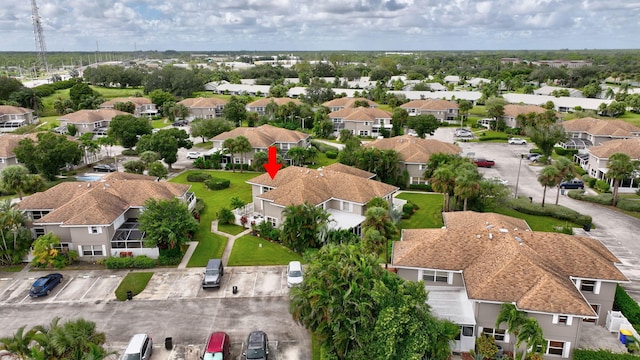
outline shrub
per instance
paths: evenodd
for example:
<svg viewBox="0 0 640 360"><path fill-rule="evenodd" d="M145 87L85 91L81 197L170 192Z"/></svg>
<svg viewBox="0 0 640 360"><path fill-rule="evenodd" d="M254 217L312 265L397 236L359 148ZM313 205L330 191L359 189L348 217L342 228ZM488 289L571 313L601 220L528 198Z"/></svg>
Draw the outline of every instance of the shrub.
<svg viewBox="0 0 640 360"><path fill-rule="evenodd" d="M403 215L402 217L406 219L407 218L411 217L416 210L417 212L418 207L417 205L409 201L404 205L403 206L403 210L402 208Z"/></svg>
<svg viewBox="0 0 640 360"><path fill-rule="evenodd" d="M152 268L156 266L156 260L149 258L143 255L142 256L130 257L109 257L104 260L105 266L109 269L145 269Z"/></svg>
<svg viewBox="0 0 640 360"><path fill-rule="evenodd" d="M220 223L227 224L231 224L235 223L235 216L231 209L226 208L222 208L219 213L218 219Z"/></svg>
<svg viewBox="0 0 640 360"><path fill-rule="evenodd" d="M592 220L591 216L583 215L576 211L565 207L551 204L546 204L544 208L539 203L531 203L527 198L521 197L517 199L510 199L506 202L508 206L515 210L523 213L532 215L549 216L558 219L575 223L583 226L592 224ZM575 191L569 191L570 196Z"/></svg>
<svg viewBox="0 0 640 360"><path fill-rule="evenodd" d="M336 151L336 148L333 146L320 142L321 141L312 140L311 143L311 145L315 147L319 152L325 153L328 151Z"/></svg>
<svg viewBox="0 0 640 360"><path fill-rule="evenodd" d="M211 175L206 173L196 172L192 172L187 175L187 176L186 180L190 182L205 182L205 181L210 179Z"/></svg>
<svg viewBox="0 0 640 360"><path fill-rule="evenodd" d="M624 198L620 198L618 201L617 207L623 210L636 212L640 212L640 201L636 200L628 199Z"/></svg>
<svg viewBox="0 0 640 360"><path fill-rule="evenodd" d="M410 186L409 184L409 189L414 190L418 190L422 191L431 192L432 190L432 188L430 184L411 184Z"/></svg>
<svg viewBox="0 0 640 360"><path fill-rule="evenodd" d="M506 141L508 140L508 136L504 135L498 135L494 136L484 136L479 138L479 141L485 141L502 140ZM484 134L483 132L482 134Z"/></svg>
<svg viewBox="0 0 640 360"><path fill-rule="evenodd" d="M212 177L211 177L205 181L204 182L207 187L212 190L219 190L227 188L230 186L230 181L231 180Z"/></svg>
<svg viewBox="0 0 640 360"><path fill-rule="evenodd" d="M561 156L565 156L570 158L574 158L572 157L579 152L578 151L577 149L565 149L561 147L554 147L554 150L557 155Z"/></svg>
<svg viewBox="0 0 640 360"><path fill-rule="evenodd" d="M121 153L122 155L127 156L137 156L139 155L137 150L135 149L124 149Z"/></svg>
<svg viewBox="0 0 640 360"><path fill-rule="evenodd" d="M595 203L603 205L611 205L613 198L612 194L608 194L588 195L583 192L584 191L578 190L569 191L568 196L574 199Z"/></svg>
<svg viewBox="0 0 640 360"><path fill-rule="evenodd" d="M631 354L617 353L613 353L608 350L596 350L578 349L574 349L573 360L636 360L639 358L635 355Z"/></svg>
<svg viewBox="0 0 640 360"><path fill-rule="evenodd" d="M160 254L156 263L160 266L174 266L180 264L182 259L183 255L182 251L178 248L172 249L160 249Z"/></svg>
<svg viewBox="0 0 640 360"><path fill-rule="evenodd" d="M331 151L326 151L325 154L329 159L336 159L338 155L338 152L334 150L329 150Z"/></svg>
<svg viewBox="0 0 640 360"><path fill-rule="evenodd" d="M608 182L603 180L597 180L594 187L597 191L602 193L606 193L610 191L610 186Z"/></svg>
<svg viewBox="0 0 640 360"><path fill-rule="evenodd" d="M482 354L487 358L493 359L498 353L498 348L493 337L488 336L484 334L477 338L476 339L476 351L481 354Z"/></svg>
<svg viewBox="0 0 640 360"><path fill-rule="evenodd" d="M582 179L585 184L591 188L594 188L595 184L597 180L598 179L588 176L583 176Z"/></svg>
<svg viewBox="0 0 640 360"><path fill-rule="evenodd" d="M274 228L272 224L266 221L264 221L255 226L254 224L253 228L257 233L259 237L261 237L270 241L279 241L280 231L276 228Z"/></svg>

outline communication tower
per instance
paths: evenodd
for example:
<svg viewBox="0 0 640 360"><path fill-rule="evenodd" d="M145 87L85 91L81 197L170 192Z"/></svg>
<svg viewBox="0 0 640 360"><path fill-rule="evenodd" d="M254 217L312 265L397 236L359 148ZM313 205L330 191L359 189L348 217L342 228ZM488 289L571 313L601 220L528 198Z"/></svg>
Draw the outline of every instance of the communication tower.
<svg viewBox="0 0 640 360"><path fill-rule="evenodd" d="M38 64L35 66L42 68L47 72L48 70L48 65L47 61L46 56L47 51L42 27L37 5L36 4L36 0L31 0L32 16L36 46L38 53Z"/></svg>

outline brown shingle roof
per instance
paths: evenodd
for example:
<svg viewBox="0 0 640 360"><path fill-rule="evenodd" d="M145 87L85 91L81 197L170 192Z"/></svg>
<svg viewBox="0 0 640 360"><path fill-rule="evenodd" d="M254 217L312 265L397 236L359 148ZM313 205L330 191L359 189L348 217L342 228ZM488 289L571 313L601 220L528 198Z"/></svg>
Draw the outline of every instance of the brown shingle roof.
<svg viewBox="0 0 640 360"><path fill-rule="evenodd" d="M407 163L427 163L433 153L459 154L463 151L459 146L449 143L433 139L423 139L407 135L395 137L380 139L366 143L362 146L378 148L382 150L395 150L400 156L401 160Z"/></svg>
<svg viewBox="0 0 640 360"><path fill-rule="evenodd" d="M341 172L346 174L358 176L364 178L370 179L376 176L376 174L363 170L336 162L323 168L326 170Z"/></svg>
<svg viewBox="0 0 640 360"><path fill-rule="evenodd" d="M546 109L539 106L533 105L521 105L509 104L504 106L504 116L512 117L516 117L521 114L538 113L543 113L547 111Z"/></svg>
<svg viewBox="0 0 640 360"><path fill-rule="evenodd" d="M15 157L14 148L18 145L20 141L26 138L30 138L34 141L37 141L37 133L32 133L23 135L13 134L0 134L0 157L5 158Z"/></svg>
<svg viewBox="0 0 640 360"><path fill-rule="evenodd" d="M572 281L570 277L607 280L615 282L624 282L628 280L613 264L620 261L598 241L590 238L556 233L534 232L529 229L525 221L498 214L467 212L444 212L446 228L403 230L402 241L393 244L393 266L462 271L469 299L503 302L515 302L519 309L542 312L594 316L593 310Z"/></svg>
<svg viewBox="0 0 640 360"><path fill-rule="evenodd" d="M593 155L599 158L608 158L612 155L616 153L622 153L628 155L632 159L640 159L640 138L636 137L633 138L612 140L605 142L601 145L589 147L589 152Z"/></svg>
<svg viewBox="0 0 640 360"><path fill-rule="evenodd" d="M216 141L223 141L230 138L234 138L239 136L243 136L247 138L253 148L265 148L274 144L275 143L296 143L309 137L309 135L298 131L291 130L280 128L270 125L261 125L263 126L253 128L251 127L239 127L227 132L218 135L211 140Z"/></svg>
<svg viewBox="0 0 640 360"><path fill-rule="evenodd" d="M301 101L297 99L287 98L263 98L258 100L257 100L246 105L248 107L265 107L270 103L273 101L276 105L281 106L291 102L295 103L297 105L301 105L302 103Z"/></svg>
<svg viewBox="0 0 640 360"><path fill-rule="evenodd" d="M33 113L34 111L26 108L7 105L0 105L0 116L7 114L18 114Z"/></svg>
<svg viewBox="0 0 640 360"><path fill-rule="evenodd" d="M411 109L434 110L439 110L458 109L460 105L455 102L439 99L422 99L420 100L414 100L407 103L401 105L400 107L406 109Z"/></svg>
<svg viewBox="0 0 640 360"><path fill-rule="evenodd" d="M372 108L358 107L356 108L345 108L332 112L328 116L331 118L340 118L346 121L373 121L376 119L392 119L392 114L386 111L382 110L378 108Z"/></svg>
<svg viewBox="0 0 640 360"><path fill-rule="evenodd" d="M332 198L363 204L375 197L384 197L397 191L397 187L359 176L353 175L343 172L324 169L312 169L293 166L281 169L273 180L268 174L264 174L250 180L246 183L267 186L274 189L260 195L259 198L271 200L276 204L283 206L302 204L306 202L317 205Z"/></svg>
<svg viewBox="0 0 640 360"><path fill-rule="evenodd" d="M131 115L131 114L117 110L111 109L98 109L96 110L80 110L73 113L67 114L60 117L59 120L65 121L71 123L93 123L101 121L110 121L114 117L118 115Z"/></svg>
<svg viewBox="0 0 640 360"><path fill-rule="evenodd" d="M20 210L35 210L40 209L53 210L48 214L35 222L40 223L59 223L67 225L91 225L110 224L114 221L124 212L131 207L142 207L145 201L151 198L160 199L169 199L182 196L188 191L190 185L154 181L155 178L141 175L132 176L119 174L120 175L106 175L101 181L87 182L64 182L43 192L34 194L25 198L17 204Z"/></svg>
<svg viewBox="0 0 640 360"><path fill-rule="evenodd" d="M364 98L360 97L354 98L346 97L341 98L337 98L326 102L321 105L331 108L336 107L350 108L354 107L354 103L357 101L366 101L369 105L369 107L374 108L378 106L377 102Z"/></svg>
<svg viewBox="0 0 640 360"><path fill-rule="evenodd" d="M625 121L617 119L606 120L589 117L582 118L565 121L561 124L567 132L582 132L594 135L606 136L607 135L617 137L632 137L640 134L640 127L638 127Z"/></svg>
<svg viewBox="0 0 640 360"><path fill-rule="evenodd" d="M228 102L228 100L216 98L208 98L201 97L197 98L188 98L183 100L178 103L182 104L190 108L209 108L216 107L222 105L226 105Z"/></svg>
<svg viewBox="0 0 640 360"><path fill-rule="evenodd" d="M130 102L138 106L149 104L153 103L150 99L143 97L125 97L123 98L114 98L105 102L100 105L100 107L112 107L117 103L125 103Z"/></svg>

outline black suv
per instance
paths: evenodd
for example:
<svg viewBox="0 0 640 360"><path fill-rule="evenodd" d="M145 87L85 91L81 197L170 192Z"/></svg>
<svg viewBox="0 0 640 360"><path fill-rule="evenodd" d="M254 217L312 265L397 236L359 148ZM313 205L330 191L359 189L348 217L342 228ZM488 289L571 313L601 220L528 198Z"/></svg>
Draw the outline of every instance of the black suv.
<svg viewBox="0 0 640 360"><path fill-rule="evenodd" d="M267 360L269 352L268 345L268 338L266 334L262 331L254 331L249 334L247 341L247 348L245 352L243 352L244 359Z"/></svg>
<svg viewBox="0 0 640 360"><path fill-rule="evenodd" d="M573 180L561 182L559 186L562 189L584 189L584 184L582 180L577 179L573 179Z"/></svg>

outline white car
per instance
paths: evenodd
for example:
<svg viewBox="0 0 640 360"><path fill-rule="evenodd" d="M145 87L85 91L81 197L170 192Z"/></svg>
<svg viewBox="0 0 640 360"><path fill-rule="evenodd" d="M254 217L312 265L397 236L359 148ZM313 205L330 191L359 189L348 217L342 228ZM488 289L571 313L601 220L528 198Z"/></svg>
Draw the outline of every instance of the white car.
<svg viewBox="0 0 640 360"><path fill-rule="evenodd" d="M498 184L505 185L505 187L508 183L508 181L499 177L494 177L487 179L490 181Z"/></svg>
<svg viewBox="0 0 640 360"><path fill-rule="evenodd" d="M527 144L526 140L525 140L521 138L509 138L508 140L508 144L517 145L525 145Z"/></svg>
<svg viewBox="0 0 640 360"><path fill-rule="evenodd" d="M186 157L188 158L186 159L196 159L202 156L203 155L199 152L188 152Z"/></svg>
<svg viewBox="0 0 640 360"><path fill-rule="evenodd" d="M301 263L298 261L292 261L288 264L287 271L287 286L290 287L300 284L303 280L303 276Z"/></svg>

